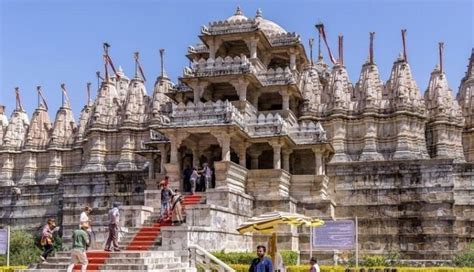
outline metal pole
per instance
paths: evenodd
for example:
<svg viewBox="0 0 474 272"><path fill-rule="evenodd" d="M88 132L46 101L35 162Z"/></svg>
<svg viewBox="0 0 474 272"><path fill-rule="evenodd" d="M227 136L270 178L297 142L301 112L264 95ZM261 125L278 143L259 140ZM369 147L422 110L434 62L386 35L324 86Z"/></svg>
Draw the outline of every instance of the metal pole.
<svg viewBox="0 0 474 272"><path fill-rule="evenodd" d="M314 227L310 226L310 259L312 258L312 254L313 248L312 250L313 242L313 228Z"/></svg>
<svg viewBox="0 0 474 272"><path fill-rule="evenodd" d="M10 265L10 226L7 226L7 267L11 266Z"/></svg>
<svg viewBox="0 0 474 272"><path fill-rule="evenodd" d="M356 270L358 269L359 261L359 251L358 234L358 218L356 215L355 220L355 227L356 231L355 236L356 244L355 242L356 250Z"/></svg>

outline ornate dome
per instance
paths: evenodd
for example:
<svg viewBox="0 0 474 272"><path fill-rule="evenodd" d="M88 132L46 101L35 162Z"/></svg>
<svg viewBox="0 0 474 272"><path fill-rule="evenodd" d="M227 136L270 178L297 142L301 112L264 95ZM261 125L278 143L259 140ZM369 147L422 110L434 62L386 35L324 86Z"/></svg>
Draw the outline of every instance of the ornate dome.
<svg viewBox="0 0 474 272"><path fill-rule="evenodd" d="M245 21L249 19L247 17L243 15L243 13L240 8L241 7L237 7L235 14L226 19L227 23L228 22Z"/></svg>
<svg viewBox="0 0 474 272"><path fill-rule="evenodd" d="M259 24L258 28L262 30L265 34L269 35L280 34L285 34L288 32L287 31L277 24L272 21L263 18L262 10L258 9L256 14L255 21L259 22Z"/></svg>

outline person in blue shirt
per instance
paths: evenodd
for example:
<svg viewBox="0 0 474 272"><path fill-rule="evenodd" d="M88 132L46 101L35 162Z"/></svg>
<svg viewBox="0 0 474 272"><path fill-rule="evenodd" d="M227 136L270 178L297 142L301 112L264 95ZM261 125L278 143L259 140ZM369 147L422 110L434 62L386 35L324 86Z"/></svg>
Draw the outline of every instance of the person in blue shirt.
<svg viewBox="0 0 474 272"><path fill-rule="evenodd" d="M272 263L271 259L265 256L266 252L266 247L262 245L258 245L260 246L257 246L257 258L253 259L250 267L249 272L273 272Z"/></svg>

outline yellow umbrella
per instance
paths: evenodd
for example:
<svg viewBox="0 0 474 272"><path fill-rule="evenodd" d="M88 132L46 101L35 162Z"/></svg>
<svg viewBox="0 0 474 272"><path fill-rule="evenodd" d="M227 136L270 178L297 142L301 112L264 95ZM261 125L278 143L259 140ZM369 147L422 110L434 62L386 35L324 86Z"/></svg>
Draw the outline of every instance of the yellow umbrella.
<svg viewBox="0 0 474 272"><path fill-rule="evenodd" d="M312 218L301 214L276 211L273 212L265 213L255 217L250 218L248 221L240 225L237 230L240 234L247 233L253 233L272 234L272 236L269 250L269 254L271 255L273 263L275 262L276 242L277 244L276 233L276 226L283 224L299 226L316 227L323 225L324 221L316 218Z"/></svg>

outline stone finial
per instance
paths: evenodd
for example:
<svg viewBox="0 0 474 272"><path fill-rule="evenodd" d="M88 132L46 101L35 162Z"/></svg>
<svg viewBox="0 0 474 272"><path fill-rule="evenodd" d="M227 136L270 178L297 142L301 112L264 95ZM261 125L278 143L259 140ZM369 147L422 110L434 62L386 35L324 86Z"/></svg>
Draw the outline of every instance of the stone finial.
<svg viewBox="0 0 474 272"><path fill-rule="evenodd" d="M353 88L348 76L347 71L344 66L337 64L333 67L328 84L326 88L326 95L329 99L330 108L335 109L348 109L351 99L352 88Z"/></svg>
<svg viewBox="0 0 474 272"><path fill-rule="evenodd" d="M55 120L53 126L51 136L50 147L64 147L69 145L73 143L74 139L74 133L76 133L77 128L72 110L70 109L69 102L64 84L62 84L61 88L63 91L63 96L67 97L62 101L66 100L67 102L63 102L63 106L57 111Z"/></svg>
<svg viewBox="0 0 474 272"><path fill-rule="evenodd" d="M256 18L263 18L263 13L261 9L259 8L258 7L256 14Z"/></svg>
<svg viewBox="0 0 474 272"><path fill-rule="evenodd" d="M39 107L37 108L33 114L29 128L26 136L25 145L26 148L45 148L49 141L52 125L47 110L47 106L40 103ZM38 93L41 94L40 87Z"/></svg>
<svg viewBox="0 0 474 272"><path fill-rule="evenodd" d="M122 120L122 126L134 126L143 125L147 120L147 112L148 98L145 87L144 82L141 78L137 77L131 80L125 101L123 107L124 108Z"/></svg>
<svg viewBox="0 0 474 272"><path fill-rule="evenodd" d="M241 6L237 6L236 10L234 14L235 15L243 15L243 13L240 7Z"/></svg>
<svg viewBox="0 0 474 272"><path fill-rule="evenodd" d="M380 77L378 69L375 64L371 64L369 59L362 67L359 79L355 86L355 91L356 97L362 110L372 107L377 108L380 104L382 97L383 87L383 83Z"/></svg>
<svg viewBox="0 0 474 272"><path fill-rule="evenodd" d="M61 84L62 100L62 107L65 108L70 108L70 101L67 92L66 87L64 83Z"/></svg>

